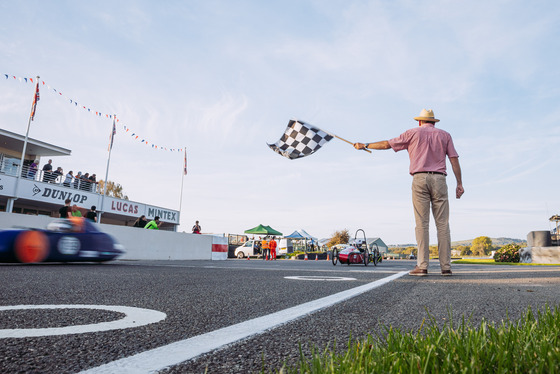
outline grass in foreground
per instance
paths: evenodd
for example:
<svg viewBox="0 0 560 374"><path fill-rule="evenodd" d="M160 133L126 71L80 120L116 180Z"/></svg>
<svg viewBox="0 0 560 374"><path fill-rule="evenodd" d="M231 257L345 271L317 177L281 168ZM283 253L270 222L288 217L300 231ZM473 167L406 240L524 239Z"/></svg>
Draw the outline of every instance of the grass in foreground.
<svg viewBox="0 0 560 374"><path fill-rule="evenodd" d="M310 360L302 355L299 364L294 367L280 369L279 373L407 373L411 372L422 373L548 373L557 372L560 367L560 313L557 306L552 311L547 305L543 312L538 311L536 316L530 308L518 322L511 322L507 320L496 326L483 320L476 329L463 319L456 328L452 321L440 328L433 316L424 321L419 331L404 333L391 327L386 327L385 337L368 337L366 341L350 343L348 351L343 354L337 354L327 350L320 354L314 352Z"/></svg>

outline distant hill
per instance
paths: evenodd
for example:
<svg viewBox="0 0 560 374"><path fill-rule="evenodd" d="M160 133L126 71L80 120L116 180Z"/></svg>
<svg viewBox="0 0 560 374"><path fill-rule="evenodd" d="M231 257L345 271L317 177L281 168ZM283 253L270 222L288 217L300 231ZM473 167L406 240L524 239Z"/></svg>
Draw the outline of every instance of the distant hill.
<svg viewBox="0 0 560 374"><path fill-rule="evenodd" d="M507 244L521 244L526 243L526 240L510 238L498 237L500 238L491 238L493 246L503 246ZM463 246L471 246L474 239L469 240L455 241L451 243L452 247ZM416 242L411 244L393 244L387 246L391 247L416 247ZM430 244L435 245L436 243Z"/></svg>
<svg viewBox="0 0 560 374"><path fill-rule="evenodd" d="M526 243L526 240L510 238L500 237L498 238L491 238L493 247L494 246L503 246L509 244L519 244ZM453 247L458 246L468 246L472 245L472 241L475 239L470 239L472 240L467 240L451 242Z"/></svg>

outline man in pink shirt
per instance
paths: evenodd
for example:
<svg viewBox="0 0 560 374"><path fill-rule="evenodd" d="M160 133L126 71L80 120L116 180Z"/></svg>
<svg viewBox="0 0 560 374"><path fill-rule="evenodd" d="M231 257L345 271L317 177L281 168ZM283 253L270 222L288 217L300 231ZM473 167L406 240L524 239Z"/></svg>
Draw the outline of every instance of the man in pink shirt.
<svg viewBox="0 0 560 374"><path fill-rule="evenodd" d="M450 259L451 255L451 242L449 224L449 213L448 190L446 182L446 156L448 157L457 182L456 193L456 199L460 198L464 192L460 165L458 160L459 156L454 147L451 135L443 130L435 128L436 119L432 110L423 109L419 116L414 118L419 123L418 127L408 130L396 138L372 143L355 143L354 147L359 150L366 148L378 150L392 149L396 152L406 149L409 153L410 165L409 172L413 176L412 189L412 196L416 225L415 231L418 248L417 266L408 274L418 276L424 276L428 274L429 254L429 224L430 206L432 211L437 229L439 259L442 276L452 276Z"/></svg>

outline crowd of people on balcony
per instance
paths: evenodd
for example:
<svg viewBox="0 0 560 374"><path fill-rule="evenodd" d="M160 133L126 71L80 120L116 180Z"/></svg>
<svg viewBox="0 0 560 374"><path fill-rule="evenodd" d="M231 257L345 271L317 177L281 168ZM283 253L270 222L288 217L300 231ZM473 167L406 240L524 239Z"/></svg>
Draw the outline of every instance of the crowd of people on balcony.
<svg viewBox="0 0 560 374"><path fill-rule="evenodd" d="M75 176L72 170L65 174L64 173L62 167L58 167L53 171L52 159L49 159L47 163L42 167L40 175L38 177L39 163L37 160L33 161L29 166L24 166L22 176L29 179L33 179L47 183L60 184L66 187L87 191L96 192L98 184L95 173L91 174L87 173L83 174L79 170Z"/></svg>

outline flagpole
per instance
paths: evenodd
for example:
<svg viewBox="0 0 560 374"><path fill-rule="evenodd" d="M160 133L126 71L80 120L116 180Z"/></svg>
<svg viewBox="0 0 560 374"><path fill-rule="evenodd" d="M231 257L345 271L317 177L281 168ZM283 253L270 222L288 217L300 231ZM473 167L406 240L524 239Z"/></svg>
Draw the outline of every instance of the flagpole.
<svg viewBox="0 0 560 374"><path fill-rule="evenodd" d="M179 216L179 223L180 225L181 213L182 208L183 192L184 178L184 174L183 172L182 179L181 188L180 199Z"/></svg>
<svg viewBox="0 0 560 374"><path fill-rule="evenodd" d="M105 178L104 185L104 189L101 202L101 207L99 216L98 223L101 223L101 218L104 212L104 204L105 196L107 192L108 182L108 177L110 162L113 143L114 134L115 128L115 124L116 114L114 114L113 117L113 123L111 132L111 136L110 140L108 160L107 162Z"/></svg>
<svg viewBox="0 0 560 374"><path fill-rule="evenodd" d="M337 138L343 141L348 143L349 144L353 145L354 143L347 140L334 134L330 133L325 131L327 133L332 136ZM372 153L370 149L364 148L363 150L369 153ZM323 131L325 130L321 130Z"/></svg>
<svg viewBox="0 0 560 374"><path fill-rule="evenodd" d="M322 131L347 143L353 145L354 143L347 140L330 132L324 130L317 127L318 126L312 125L310 126L316 127L316 128L321 130ZM363 150L369 153L372 153L371 150L364 148Z"/></svg>
<svg viewBox="0 0 560 374"><path fill-rule="evenodd" d="M185 177L187 169L186 160L186 147L184 147L184 167L182 175L181 191L180 196L179 218L179 224L180 222L181 212L182 208L183 194L184 177L184 175Z"/></svg>
<svg viewBox="0 0 560 374"><path fill-rule="evenodd" d="M28 121L27 129L24 142L22 154L18 167L17 172L17 176L14 193L14 198L8 200L8 204L6 211L11 213L13 210L14 201L18 199L18 193L19 183L21 178L21 174L25 157L28 140L29 136L30 125L34 115L37 97L39 81L40 76L36 76L36 88L34 94L34 98L33 103Z"/></svg>

